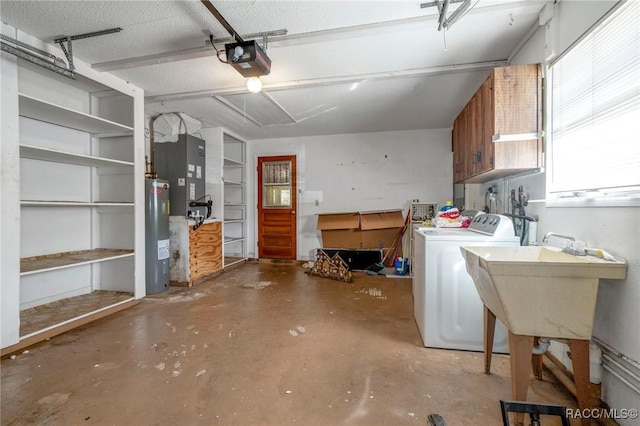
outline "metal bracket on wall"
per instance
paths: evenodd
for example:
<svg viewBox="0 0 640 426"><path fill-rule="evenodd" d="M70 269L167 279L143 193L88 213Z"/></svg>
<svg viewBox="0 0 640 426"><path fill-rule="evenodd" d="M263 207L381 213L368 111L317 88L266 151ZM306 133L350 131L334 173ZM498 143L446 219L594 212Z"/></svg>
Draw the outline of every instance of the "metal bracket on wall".
<svg viewBox="0 0 640 426"><path fill-rule="evenodd" d="M54 42L59 44L68 62L68 68L65 64L63 60L55 56L50 53L0 33L1 42L0 45L2 51L12 54L22 59L72 79L75 79L72 50L72 45L71 41L79 39L109 34L122 31L122 28L115 28L106 30L54 39ZM66 48L64 42L68 42Z"/></svg>
<svg viewBox="0 0 640 426"><path fill-rule="evenodd" d="M123 30L122 28L114 28L110 29L104 30L88 33L80 34L81 35L68 36L54 39L54 43L58 44L65 55L69 64L68 68L72 73L75 69L73 64L72 45L72 41L75 40L98 36L110 34L119 32ZM66 41L67 46L63 45Z"/></svg>
<svg viewBox="0 0 640 426"><path fill-rule="evenodd" d="M1 42L0 41L2 51L15 55L17 57L70 78L75 80L75 75L72 71L67 69L63 60L45 51L29 45L16 39L0 34Z"/></svg>

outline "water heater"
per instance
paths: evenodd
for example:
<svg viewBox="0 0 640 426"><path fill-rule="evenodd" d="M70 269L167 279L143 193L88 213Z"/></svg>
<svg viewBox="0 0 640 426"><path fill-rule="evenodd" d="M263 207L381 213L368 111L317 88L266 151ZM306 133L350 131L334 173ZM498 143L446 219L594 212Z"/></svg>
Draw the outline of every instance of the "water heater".
<svg viewBox="0 0 640 426"><path fill-rule="evenodd" d="M169 184L166 180L154 179L147 179L145 184L146 200L145 217L146 287L146 294L152 294L159 293L169 288L170 284L169 264L170 256L169 211Z"/></svg>

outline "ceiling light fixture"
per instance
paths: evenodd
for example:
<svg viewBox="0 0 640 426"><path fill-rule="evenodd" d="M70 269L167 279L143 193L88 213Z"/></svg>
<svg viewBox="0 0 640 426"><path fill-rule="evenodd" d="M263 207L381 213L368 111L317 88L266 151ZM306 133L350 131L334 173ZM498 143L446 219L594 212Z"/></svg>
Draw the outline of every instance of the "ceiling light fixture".
<svg viewBox="0 0 640 426"><path fill-rule="evenodd" d="M259 93L262 89L262 83L259 77L249 77L246 84L248 90L252 93Z"/></svg>
<svg viewBox="0 0 640 426"><path fill-rule="evenodd" d="M240 45L236 45L234 50L233 51L232 62L237 62L241 59L243 54L244 54L244 50Z"/></svg>

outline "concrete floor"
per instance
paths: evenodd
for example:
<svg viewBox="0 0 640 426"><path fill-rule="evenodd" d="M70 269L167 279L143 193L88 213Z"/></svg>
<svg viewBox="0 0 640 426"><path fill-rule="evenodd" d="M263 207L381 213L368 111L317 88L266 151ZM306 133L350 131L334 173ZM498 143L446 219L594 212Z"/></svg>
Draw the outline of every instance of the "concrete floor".
<svg viewBox="0 0 640 426"><path fill-rule="evenodd" d="M492 375L484 375L482 353L424 348L414 319L410 279L354 274L354 282L349 284L306 275L298 265L248 263L192 288L175 288L147 298L134 307L49 340L11 359L4 357L1 366L1 425L90 425L286 425L427 425L429 413L440 413L449 425L502 425L499 400L510 399L509 357L494 355ZM546 371L542 382L531 378L528 400L577 407L574 398ZM548 417L542 425L561 424Z"/></svg>

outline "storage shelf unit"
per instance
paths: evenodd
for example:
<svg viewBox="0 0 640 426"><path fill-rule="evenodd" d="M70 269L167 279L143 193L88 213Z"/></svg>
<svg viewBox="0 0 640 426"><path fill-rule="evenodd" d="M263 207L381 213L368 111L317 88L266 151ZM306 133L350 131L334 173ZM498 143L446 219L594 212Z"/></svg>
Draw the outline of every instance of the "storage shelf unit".
<svg viewBox="0 0 640 426"><path fill-rule="evenodd" d="M247 226L246 219L247 215L246 172L246 146L245 142L224 132L223 137L223 201L223 251L224 267L247 260Z"/></svg>
<svg viewBox="0 0 640 426"><path fill-rule="evenodd" d="M409 238L409 251L410 255L409 264L409 271L412 276L413 274L413 268L415 256L415 250L414 231L419 227L424 226L425 222L431 221L436 215L438 211L438 204L434 202L412 202L410 205L410 226L408 230L409 234L406 238Z"/></svg>
<svg viewBox="0 0 640 426"><path fill-rule="evenodd" d="M4 136L16 127L14 147L19 156L20 177L14 181L20 198L16 202L19 221L20 262L2 264L14 271L19 279L15 282L3 282L2 286L18 286L14 299L2 303L3 309L19 305L20 316L3 323L2 351L17 349L130 306L144 295L144 179L143 92L128 83L94 71L80 60L76 64L77 80L72 80L26 62L13 62L17 77L11 83L18 86L13 96L19 109L12 114L3 110L2 127ZM94 298L93 293L118 295L112 298L100 296L100 300L114 300L113 305L81 309L62 321L54 315L48 320L39 313L37 323L30 324L30 312L49 305L73 299L73 305L83 306L82 298Z"/></svg>

